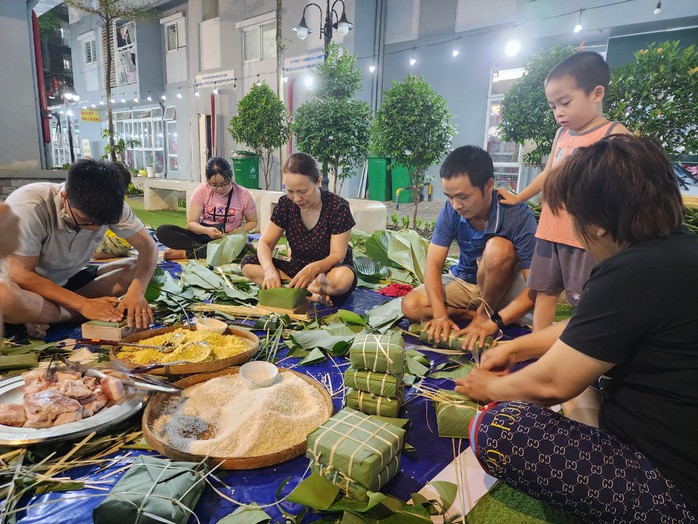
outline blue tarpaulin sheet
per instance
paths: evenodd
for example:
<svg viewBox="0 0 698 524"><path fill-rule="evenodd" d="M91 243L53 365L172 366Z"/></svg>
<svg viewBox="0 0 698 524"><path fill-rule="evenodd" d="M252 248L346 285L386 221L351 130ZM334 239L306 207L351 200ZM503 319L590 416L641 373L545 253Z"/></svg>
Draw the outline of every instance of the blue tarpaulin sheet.
<svg viewBox="0 0 698 524"><path fill-rule="evenodd" d="M452 439L438 437L433 403L415 395L414 389L408 389L405 403L399 417L411 419L412 425L406 441L414 448L414 452L402 452L400 473L380 491L407 500L454 459ZM286 479L290 479L279 496L286 496L308 473L308 459L302 456L279 465L251 470L227 471L217 470L216 474L232 491L211 478L215 487L234 500L244 503L256 503L261 506L272 505L263 509L272 517L272 522L283 522L282 515L274 505L279 487ZM23 524L55 522L70 523L87 523L92 521L92 510L104 499L107 491L85 490L46 494L28 498L20 506L32 506L18 515L18 522ZM238 506L220 496L208 485L195 509L195 516L190 518L189 523L214 523L235 510ZM339 358L304 367L296 366L300 359L290 357L280 364L320 380L329 375L335 391L341 389L343 380L342 374L348 363L346 358ZM106 470L100 466L77 468L69 474L73 479L98 480L132 462L137 455L142 453L157 454L148 452L124 450L110 457L115 460ZM340 306L360 314L390 299L370 290L359 288ZM80 337L79 326L51 331L49 340ZM416 349L423 351L432 360L432 367L446 361L448 357L427 351L421 346ZM452 389L454 384L448 379L426 379L435 386ZM287 503L282 503L285 510L298 514L302 507ZM122 476L122 472L107 478L110 483L100 486L110 488ZM335 411L341 408L342 398L334 397ZM413 346L419 340L406 337L406 346ZM514 329L506 335L517 336L524 331ZM455 445L465 450L467 441ZM323 310L322 317L332 311ZM176 270L173 265L165 270ZM407 327L405 319L400 326Z"/></svg>

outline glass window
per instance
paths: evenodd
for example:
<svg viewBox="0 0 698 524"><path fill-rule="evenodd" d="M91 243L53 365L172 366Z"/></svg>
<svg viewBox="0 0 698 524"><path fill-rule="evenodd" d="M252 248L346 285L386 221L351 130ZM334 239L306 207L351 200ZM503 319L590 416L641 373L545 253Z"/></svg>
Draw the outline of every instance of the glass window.
<svg viewBox="0 0 698 524"><path fill-rule="evenodd" d="M166 39L167 51L175 51L186 47L185 23L184 18L166 26Z"/></svg>
<svg viewBox="0 0 698 524"><path fill-rule="evenodd" d="M259 27L255 27L243 31L244 45L244 60L246 61L259 60L261 56L260 52L259 37Z"/></svg>
<svg viewBox="0 0 698 524"><path fill-rule="evenodd" d="M84 62L86 66L92 65L96 63L96 42L94 38L83 42Z"/></svg>
<svg viewBox="0 0 698 524"><path fill-rule="evenodd" d="M138 82L137 71L137 55L135 31L135 24L132 20L125 22L119 22L115 23L116 53L115 61L116 65L116 85L126 85Z"/></svg>
<svg viewBox="0 0 698 524"><path fill-rule="evenodd" d="M253 26L243 30L243 39L244 61L250 61L271 59L276 57L276 22L270 22L257 26Z"/></svg>
<svg viewBox="0 0 698 524"><path fill-rule="evenodd" d="M167 128L167 147L168 169L168 173L177 172L179 171L178 164L178 137L176 129L176 122L172 121L166 122Z"/></svg>
<svg viewBox="0 0 698 524"><path fill-rule="evenodd" d="M163 132L162 110L159 108L150 110L114 112L116 132L125 139L131 138L138 140L140 144L126 151L125 158L128 166L142 169L154 163L157 171L171 170L171 165L177 165L177 161L172 162L169 158L172 154L170 144L165 150L165 138ZM168 122L169 125L175 122ZM176 142L174 148L176 152ZM170 130L168 125L168 134Z"/></svg>
<svg viewBox="0 0 698 524"><path fill-rule="evenodd" d="M215 18L219 17L219 9L218 0L202 0L202 21L206 21Z"/></svg>
<svg viewBox="0 0 698 524"><path fill-rule="evenodd" d="M262 59L276 58L276 22L261 25L261 37Z"/></svg>

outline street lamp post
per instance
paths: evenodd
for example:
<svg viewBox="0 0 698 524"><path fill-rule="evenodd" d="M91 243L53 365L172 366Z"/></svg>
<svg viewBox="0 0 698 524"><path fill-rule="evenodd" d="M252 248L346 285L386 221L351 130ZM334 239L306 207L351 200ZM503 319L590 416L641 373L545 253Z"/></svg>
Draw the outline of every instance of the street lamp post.
<svg viewBox="0 0 698 524"><path fill-rule="evenodd" d="M320 38L324 37L324 52L326 58L328 53L328 47L332 40L333 29L336 29L339 34L343 36L347 34L353 28L353 24L349 22L346 16L346 9L344 0L335 0L330 7L330 0L327 0L324 23L320 29ZM310 2L304 8L301 20L298 25L292 28L296 33L297 37L304 41L312 31L308 26L305 19L305 13L309 6L316 6L320 11L322 17L322 9L318 4ZM335 10L335 6L338 2L342 4L342 13L340 17ZM337 21L332 23L336 15Z"/></svg>
<svg viewBox="0 0 698 524"><path fill-rule="evenodd" d="M66 112L68 127L68 141L71 164L75 162L75 155L73 139L72 124L72 111L70 108L70 103L77 103L80 99L79 95L70 91L68 91L63 94L63 98L66 106Z"/></svg>

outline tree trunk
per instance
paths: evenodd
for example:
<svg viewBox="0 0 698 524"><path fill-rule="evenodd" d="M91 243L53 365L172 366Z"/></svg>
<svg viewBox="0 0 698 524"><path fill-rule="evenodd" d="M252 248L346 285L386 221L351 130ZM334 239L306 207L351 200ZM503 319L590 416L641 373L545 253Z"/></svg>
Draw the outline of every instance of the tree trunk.
<svg viewBox="0 0 698 524"><path fill-rule="evenodd" d="M283 45L282 28L282 20L283 0L276 0L276 40L277 62L277 74L278 96L281 101L285 103L284 84L283 53L285 46ZM284 164L288 155L287 153L286 143L279 148L280 170ZM267 185L267 189L270 189L271 185L271 178ZM282 175L280 171L280 179Z"/></svg>
<svg viewBox="0 0 698 524"><path fill-rule="evenodd" d="M108 140L110 152L110 159L112 162L116 162L116 157L114 135L114 130L112 104L111 100L112 98L111 69L113 58L111 26L111 19L107 17L104 21L104 26L107 37L107 56L105 76L105 88L107 101L108 123Z"/></svg>

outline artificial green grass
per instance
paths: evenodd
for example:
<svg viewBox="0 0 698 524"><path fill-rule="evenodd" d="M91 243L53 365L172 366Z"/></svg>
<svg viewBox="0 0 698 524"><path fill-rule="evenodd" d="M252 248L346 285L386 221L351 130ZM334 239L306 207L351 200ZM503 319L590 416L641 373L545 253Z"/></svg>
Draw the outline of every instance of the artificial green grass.
<svg viewBox="0 0 698 524"><path fill-rule="evenodd" d="M547 503L535 499L509 486L502 482L498 482L492 489L479 500L475 506L466 516L465 520L466 524L497 524L501 523L514 524L584 524L582 520Z"/></svg>
<svg viewBox="0 0 698 524"><path fill-rule="evenodd" d="M187 224L186 215L186 211L183 209L177 211L167 210L150 211L144 210L143 202L143 198L135 198L127 197L126 202L131 208L136 216L140 219L142 223L155 229L161 225L167 224L179 226L185 228Z"/></svg>

